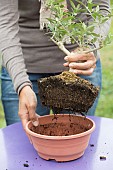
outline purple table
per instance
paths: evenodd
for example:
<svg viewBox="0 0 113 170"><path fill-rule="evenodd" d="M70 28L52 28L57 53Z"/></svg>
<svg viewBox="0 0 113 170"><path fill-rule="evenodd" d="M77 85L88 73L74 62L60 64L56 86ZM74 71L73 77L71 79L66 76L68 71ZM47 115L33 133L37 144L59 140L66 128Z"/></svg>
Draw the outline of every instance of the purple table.
<svg viewBox="0 0 113 170"><path fill-rule="evenodd" d="M89 117L94 120L96 124L96 128L91 137L88 148L86 150L84 155L80 158L76 160L68 162L63 163L59 163L54 161L46 161L39 157L37 153L33 147L30 143L24 131L23 130L21 123L17 123L9 126L0 130L0 170L113 170L113 119L106 118L102 118L94 116L95 117ZM100 160L100 156L105 156L107 160ZM28 164L28 167L24 167L27 166Z"/></svg>

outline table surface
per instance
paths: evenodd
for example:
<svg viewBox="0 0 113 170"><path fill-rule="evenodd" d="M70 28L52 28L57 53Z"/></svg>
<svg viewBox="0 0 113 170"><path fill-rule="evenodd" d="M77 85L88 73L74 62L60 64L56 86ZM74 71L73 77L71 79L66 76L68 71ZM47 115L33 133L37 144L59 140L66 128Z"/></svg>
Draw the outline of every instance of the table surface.
<svg viewBox="0 0 113 170"><path fill-rule="evenodd" d="M0 129L0 170L54 170L106 170L113 170L113 119L96 117L97 116L90 116L90 118L94 120L96 124L96 128L92 135L87 149L82 157L76 160L68 162L60 163L57 162L52 160L46 161L39 157L33 146L29 141L22 127L22 123L17 123L6 127L2 129ZM106 160L101 160L100 157L102 156L106 157ZM28 167L25 166L28 165Z"/></svg>

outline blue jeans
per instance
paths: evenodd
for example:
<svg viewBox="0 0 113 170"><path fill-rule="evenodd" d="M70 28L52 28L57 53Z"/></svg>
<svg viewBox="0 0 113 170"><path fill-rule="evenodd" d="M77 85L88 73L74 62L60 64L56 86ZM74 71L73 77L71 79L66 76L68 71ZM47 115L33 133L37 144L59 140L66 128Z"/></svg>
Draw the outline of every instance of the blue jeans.
<svg viewBox="0 0 113 170"><path fill-rule="evenodd" d="M6 124L9 125L14 123L20 121L20 119L18 116L18 105L19 101L17 93L14 90L12 82L10 77L5 68L3 67L1 71L1 98L3 106L5 116ZM29 73L29 78L31 81L33 85L33 89L37 97L38 103L36 110L37 113L42 116L43 115L48 115L50 112L49 108L46 107L41 105L40 96L39 98L38 91L38 87L37 80L41 78L43 78L49 76L56 75L52 73L35 74ZM100 86L101 89L101 78L102 80L101 73L101 64L99 59L97 62L97 66L94 72L91 76L80 76L90 81L96 86ZM89 110L87 114L90 115L94 115L95 111L98 101L99 96L98 96L95 101L93 105ZM57 72L56 74L58 74Z"/></svg>

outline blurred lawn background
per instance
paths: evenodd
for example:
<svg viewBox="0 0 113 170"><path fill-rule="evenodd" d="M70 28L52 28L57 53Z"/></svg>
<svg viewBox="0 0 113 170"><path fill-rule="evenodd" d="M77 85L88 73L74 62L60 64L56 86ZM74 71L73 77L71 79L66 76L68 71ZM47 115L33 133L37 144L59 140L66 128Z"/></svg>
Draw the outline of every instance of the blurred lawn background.
<svg viewBox="0 0 113 170"><path fill-rule="evenodd" d="M106 47L101 50L101 57L103 73L103 85L100 97L99 103L97 108L96 113L95 115L98 116L110 118L113 118L113 40L112 43ZM5 122L3 109L2 106L1 99L0 101L0 128L2 128L6 126ZM113 34L113 20L112 20L110 32ZM113 0L111 0L111 4L113 7Z"/></svg>

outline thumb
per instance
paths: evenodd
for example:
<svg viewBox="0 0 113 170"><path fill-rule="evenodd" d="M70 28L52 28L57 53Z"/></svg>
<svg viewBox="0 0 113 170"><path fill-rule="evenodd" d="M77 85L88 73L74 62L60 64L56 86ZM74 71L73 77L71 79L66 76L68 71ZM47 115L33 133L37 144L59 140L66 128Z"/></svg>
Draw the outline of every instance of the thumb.
<svg viewBox="0 0 113 170"><path fill-rule="evenodd" d="M34 126L38 126L39 124L39 118L40 116L39 115L35 113L35 117L31 119L32 123Z"/></svg>

